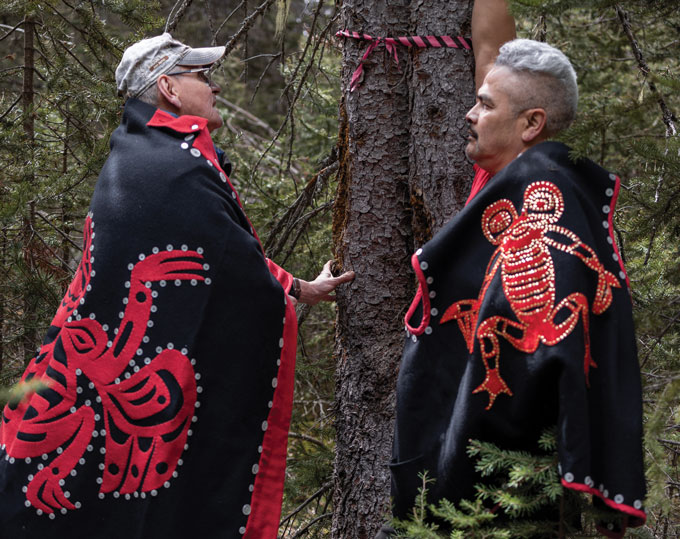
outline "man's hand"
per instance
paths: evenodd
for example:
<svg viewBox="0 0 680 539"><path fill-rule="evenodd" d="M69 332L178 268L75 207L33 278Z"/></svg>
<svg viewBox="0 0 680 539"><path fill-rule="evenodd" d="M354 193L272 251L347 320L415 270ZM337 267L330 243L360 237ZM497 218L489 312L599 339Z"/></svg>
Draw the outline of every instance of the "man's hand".
<svg viewBox="0 0 680 539"><path fill-rule="evenodd" d="M314 281L308 282L300 279L301 290L299 302L311 305L315 305L321 301L335 301L335 296L331 294L338 285L351 281L356 277L354 271L348 271L337 277L332 277L331 268L332 261L329 260L324 266L321 272Z"/></svg>

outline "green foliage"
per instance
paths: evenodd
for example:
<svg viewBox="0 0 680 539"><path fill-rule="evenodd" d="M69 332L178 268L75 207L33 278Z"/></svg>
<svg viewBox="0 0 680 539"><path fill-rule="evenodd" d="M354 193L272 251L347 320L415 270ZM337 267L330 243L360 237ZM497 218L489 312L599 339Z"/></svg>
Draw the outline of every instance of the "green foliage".
<svg viewBox="0 0 680 539"><path fill-rule="evenodd" d="M592 537L596 522L617 520L620 516L590 506L587 496L561 487L557 468L557 446L554 428L542 433L538 443L539 451L535 453L507 450L490 443L472 440L468 448L468 455L475 460L475 468L480 478L474 499L461 501L456 504L443 498L436 505L427 503L427 491L433 480L426 475L421 476L423 482L414 505L413 513L407 521L395 521L398 537L413 539L434 539L446 537L457 539L479 538L498 539L516 539L560 537Z"/></svg>
<svg viewBox="0 0 680 539"><path fill-rule="evenodd" d="M644 386L649 523L643 530L627 532L632 536L677 537L680 533L680 471L677 464L680 450L680 378L676 375L680 360L680 250L679 143L661 112L660 101L665 103L675 124L680 106L680 43L677 39L680 17L676 2L641 0L510 0L521 37L544 37L567 53L579 74L580 112L576 123L563 137L577 155L586 155L622 176L623 187L614 224L631 281ZM175 1L111 0L83 2L7 0L0 9L0 93L0 160L3 166L0 181L0 387L13 385L38 345L79 257L82 223L96 177L108 153L108 137L118 123L121 103L114 89L114 71L124 47L142 37L159 33ZM284 23L276 21L276 8L261 19L214 74L223 89L220 104L226 127L215 138L235 163L232 178L271 257L298 276L311 280L331 253L329 223L335 187L333 181L340 61L337 44L331 41L336 5L287 0L277 13L291 12ZM284 536L329 537L333 448L333 306L300 311L301 333L288 472L283 514L289 517L281 531ZM541 507L555 506L563 496L554 471L551 441L546 438L542 456L505 452L481 443L471 448L487 478L473 501L432 506L426 502L428 480L425 476L413 521L421 527L401 529L408 537L529 537L544 525L531 519ZM226 20L234 6L210 0L189 9L173 34L191 44L224 43L239 29L245 10ZM35 20L33 99L23 102L24 27L20 24L27 14ZM641 69L615 7L624 9L648 69ZM503 508L504 522L487 510L498 503ZM271 40L278 26L286 30L278 43Z"/></svg>

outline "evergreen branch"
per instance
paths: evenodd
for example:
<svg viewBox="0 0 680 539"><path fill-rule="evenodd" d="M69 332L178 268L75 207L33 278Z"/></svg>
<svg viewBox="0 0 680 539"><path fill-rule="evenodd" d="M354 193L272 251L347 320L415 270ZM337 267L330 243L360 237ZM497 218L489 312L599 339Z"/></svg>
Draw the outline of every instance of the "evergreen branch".
<svg viewBox="0 0 680 539"><path fill-rule="evenodd" d="M332 202L327 202L304 215L299 220L294 223L295 227L299 222L303 223L299 227L297 232L287 252L281 261L284 266L292 254L301 236L304 232L311 219L320 213L332 207Z"/></svg>
<svg viewBox="0 0 680 539"><path fill-rule="evenodd" d="M325 518L331 517L333 513L325 513L318 516L313 519L306 525L302 528L296 532L292 539L297 539L295 538L301 537L315 524L319 521Z"/></svg>
<svg viewBox="0 0 680 539"><path fill-rule="evenodd" d="M190 6L194 0L178 0L173 7L170 12L167 19L165 27L164 32L172 33L176 28L178 24L183 17L186 11ZM177 10L176 15L171 19L172 15L176 8Z"/></svg>
<svg viewBox="0 0 680 539"><path fill-rule="evenodd" d="M311 442L315 444L323 449L328 451L329 449L324 443L324 442L307 434L297 433L290 431L289 434L289 438L293 438Z"/></svg>
<svg viewBox="0 0 680 539"><path fill-rule="evenodd" d="M44 216L42 211L37 211L36 214L39 217L55 231L60 235L73 246L73 247L82 252L82 247L78 245L64 232L60 229L54 225Z"/></svg>
<svg viewBox="0 0 680 539"><path fill-rule="evenodd" d="M21 100L23 96L21 95L23 94L19 94L18 98L14 101L7 111L0 116L0 121L2 121L14 108Z"/></svg>
<svg viewBox="0 0 680 539"><path fill-rule="evenodd" d="M670 321L666 326L656 338L654 342L646 353L644 358L640 365L641 370L645 366L655 348L661 341L668 331L673 328L680 318L680 310Z"/></svg>
<svg viewBox="0 0 680 539"><path fill-rule="evenodd" d="M240 28L225 45L225 52L220 62L224 60L236 46L239 40L254 24L258 17L264 13L271 5L276 0L266 0L254 10L248 17L244 19Z"/></svg>
<svg viewBox="0 0 680 539"><path fill-rule="evenodd" d="M313 501L321 496L331 488L332 482L328 481L309 497L305 500L299 505L290 513L280 521L279 527L283 526L287 522L297 515L299 513L308 505Z"/></svg>
<svg viewBox="0 0 680 539"><path fill-rule="evenodd" d="M306 41L305 46L298 62L290 78L290 82L285 86L281 93L282 96L287 94L288 91L294 83L300 68L302 66L313 37L316 24L319 14L323 5L323 1L319 1L313 17L307 40Z"/></svg>
<svg viewBox="0 0 680 539"><path fill-rule="evenodd" d="M243 60L242 62L245 62L251 59L259 57L267 56L271 56L271 58L259 77L258 81L250 99L249 103L251 106L259 90L264 77L268 71L271 66L277 59L282 57L282 53L280 50L277 54L261 55L257 55L248 59Z"/></svg>
<svg viewBox="0 0 680 539"><path fill-rule="evenodd" d="M641 50L632 30L628 13L622 9L620 5L616 5L615 10L622 24L625 33L631 45L633 52L638 63L638 66L646 81L648 86L657 99L657 101L661 109L663 121L666 126L666 133L667 137L677 135L677 130L673 121L675 116L668 107L665 100L656 87L654 81L647 79L650 73L650 69L645 60Z"/></svg>
<svg viewBox="0 0 680 539"><path fill-rule="evenodd" d="M246 4L245 0L242 0L227 16L217 29L213 34L213 40L216 40L217 36L222 29L225 25L238 10Z"/></svg>
<svg viewBox="0 0 680 539"><path fill-rule="evenodd" d="M10 35L16 31L20 32L24 32L24 30L20 28L19 27L23 24L23 20L13 27L11 27L8 25L0 24L0 27L5 28L9 28L8 32L0 38L0 42L7 38Z"/></svg>
<svg viewBox="0 0 680 539"><path fill-rule="evenodd" d="M311 59L303 75L302 76L293 99L290 101L288 111L279 129L276 134L262 154L260 156L253 168L251 174L251 178L253 177L259 165L264 157L274 145L280 136L292 114L293 109L299 97L307 77L313 65L313 61L317 51L324 37L334 23L340 13L336 11L327 26L322 31L319 36L319 38L312 52ZM266 0L270 1L274 0Z"/></svg>
<svg viewBox="0 0 680 539"><path fill-rule="evenodd" d="M273 226L264 246L267 253L270 258L274 258L280 253L301 216L306 207L312 202L315 192L321 190L325 184L327 179L338 169L338 162L336 161L323 169L308 182L303 191L296 200L286 211L277 224Z"/></svg>

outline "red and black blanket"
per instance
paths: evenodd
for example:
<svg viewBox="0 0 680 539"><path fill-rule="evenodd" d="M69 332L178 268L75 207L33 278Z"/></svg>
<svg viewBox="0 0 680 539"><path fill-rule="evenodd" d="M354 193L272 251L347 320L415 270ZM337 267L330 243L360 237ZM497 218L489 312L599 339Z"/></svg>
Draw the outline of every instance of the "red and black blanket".
<svg viewBox="0 0 680 539"><path fill-rule="evenodd" d="M419 281L418 293L406 317L407 338L398 380L397 417L392 468L395 515L404 517L413 503L421 483L417 474L425 469L436 481L430 489L430 501L446 498L454 502L475 496L473 486L481 480L465 450L472 438L492 442L506 449L536 450L538 437L545 428L557 424L560 476L564 487L589 493L611 508L624 514L632 527L645 522L643 503L645 488L642 459L641 388L628 280L614 236L612 217L620 183L618 178L588 160L571 160L567 146L549 141L528 150L495 176L453 220L413 256L412 262ZM602 530L615 538L622 530Z"/></svg>
<svg viewBox="0 0 680 539"><path fill-rule="evenodd" d="M276 538L285 469L287 433L291 414L297 324L293 306L285 300L293 278L267 259L217 155L204 119L185 115L178 118L133 99L126 103L121 124L111 138L111 153L99 177L85 224L82 260L39 351L26 370L22 380L40 380L43 388L4 408L0 430L0 528L2 537L136 538L235 537Z"/></svg>

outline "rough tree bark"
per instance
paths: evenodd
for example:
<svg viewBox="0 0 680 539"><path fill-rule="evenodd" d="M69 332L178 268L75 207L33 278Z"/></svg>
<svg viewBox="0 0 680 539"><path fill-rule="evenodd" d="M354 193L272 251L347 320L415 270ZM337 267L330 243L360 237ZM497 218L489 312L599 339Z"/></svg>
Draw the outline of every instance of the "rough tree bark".
<svg viewBox="0 0 680 539"><path fill-rule="evenodd" d="M403 339L403 312L413 288L413 280L408 268L408 254L412 248L408 194L409 104L407 86L408 54L400 50L400 72L380 45L365 62L365 76L362 85L352 93L348 91L350 78L367 46L364 42L348 40L344 43L342 84L344 95L340 106L339 179L333 226L336 257L344 269L353 269L357 276L351 286L338 293L338 319L336 343L336 451L332 537L340 539L373 538L388 510L390 477L387 465L391 451L395 380ZM342 27L383 37L409 28L408 0L393 1L345 0L342 9Z"/></svg>
<svg viewBox="0 0 680 539"><path fill-rule="evenodd" d="M343 98L340 108L340 170L333 229L336 257L344 269L353 269L358 275L352 286L338 293L338 318L336 344L336 451L332 537L339 539L372 538L388 514L390 481L388 465L391 451L396 377L403 344L403 316L416 288L409 262L412 252L445 224L465 203L472 177L472 168L464 156L465 113L474 100L473 54L455 49L399 49L400 72L379 45L366 62L362 85L350 94L349 80L368 44L347 39L343 51ZM406 0L395 2L359 0L344 0L341 27L377 36L422 35L469 35L472 0L424 0L411 4Z"/></svg>
<svg viewBox="0 0 680 539"><path fill-rule="evenodd" d="M472 52L455 49L426 48L413 50L412 76L410 80L411 114L409 161L409 177L415 247L422 245L462 208L468 195L472 178L472 168L464 154L466 129L465 114L474 103L474 60ZM411 15L415 35L445 35L470 37L470 23L473 1L469 0L422 0L413 4Z"/></svg>

